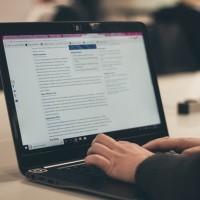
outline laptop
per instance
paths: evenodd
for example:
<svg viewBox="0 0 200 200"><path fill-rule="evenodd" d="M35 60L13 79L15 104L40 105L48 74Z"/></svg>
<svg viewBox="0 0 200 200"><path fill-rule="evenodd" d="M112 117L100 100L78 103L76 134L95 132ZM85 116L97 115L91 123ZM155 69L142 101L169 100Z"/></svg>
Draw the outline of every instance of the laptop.
<svg viewBox="0 0 200 200"><path fill-rule="evenodd" d="M168 135L167 129L156 77L153 66L146 28L142 23L132 22L54 22L50 23L0 23L0 64L1 74L9 117L19 168L21 172L28 180L63 189L87 192L109 198L128 200L139 199L144 196L134 185L115 180L106 176L102 171L94 167L85 165L84 161L87 151L96 135L103 132L116 140L127 140L141 145L151 140Z"/></svg>

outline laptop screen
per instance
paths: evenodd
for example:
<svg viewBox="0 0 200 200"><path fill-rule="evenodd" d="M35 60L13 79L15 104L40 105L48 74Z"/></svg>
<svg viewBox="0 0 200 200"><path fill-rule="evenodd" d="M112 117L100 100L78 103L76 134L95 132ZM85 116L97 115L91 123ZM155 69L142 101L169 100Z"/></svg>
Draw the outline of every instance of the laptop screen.
<svg viewBox="0 0 200 200"><path fill-rule="evenodd" d="M139 130L144 129L149 130L158 128L161 124L157 103L146 53L142 32L130 32L122 33L98 33L76 34L21 35L3 36L3 41L10 79L18 120L21 137L24 150L29 151L42 148L79 143L84 144L93 136L102 132L112 132L132 129Z"/></svg>

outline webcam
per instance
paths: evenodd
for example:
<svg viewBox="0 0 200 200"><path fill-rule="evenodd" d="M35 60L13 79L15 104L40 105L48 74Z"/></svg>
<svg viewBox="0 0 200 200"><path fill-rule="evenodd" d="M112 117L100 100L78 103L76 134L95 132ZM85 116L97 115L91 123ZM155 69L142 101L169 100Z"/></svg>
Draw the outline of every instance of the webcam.
<svg viewBox="0 0 200 200"><path fill-rule="evenodd" d="M83 28L81 24L74 24L73 27L74 31L79 32L83 31Z"/></svg>

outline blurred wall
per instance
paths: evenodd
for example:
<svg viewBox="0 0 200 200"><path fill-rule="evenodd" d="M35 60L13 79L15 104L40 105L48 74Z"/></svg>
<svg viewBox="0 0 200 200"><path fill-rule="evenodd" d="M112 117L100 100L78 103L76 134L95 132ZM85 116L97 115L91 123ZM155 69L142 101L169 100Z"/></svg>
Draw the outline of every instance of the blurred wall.
<svg viewBox="0 0 200 200"><path fill-rule="evenodd" d="M8 22L17 21L15 22L25 21L26 17L32 8L33 4L34 4L34 0L0 0L0 22Z"/></svg>

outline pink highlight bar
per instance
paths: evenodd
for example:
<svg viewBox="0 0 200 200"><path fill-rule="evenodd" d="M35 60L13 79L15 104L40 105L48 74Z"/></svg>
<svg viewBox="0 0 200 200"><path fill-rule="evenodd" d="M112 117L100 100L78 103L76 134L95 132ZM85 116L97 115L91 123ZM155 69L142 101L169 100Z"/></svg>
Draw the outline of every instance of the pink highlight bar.
<svg viewBox="0 0 200 200"><path fill-rule="evenodd" d="M94 34L107 37L122 36L142 36L142 32L130 32L122 33L124 32L121 32L117 33L96 33L80 34L57 34L41 35L20 35L6 36L2 36L3 40L8 40L13 39L17 40L18 39L36 39L53 38L75 38L82 37L87 35Z"/></svg>
<svg viewBox="0 0 200 200"><path fill-rule="evenodd" d="M87 35L85 34L50 34L48 35L21 35L7 36L3 36L4 41L5 40L16 39L37 39L52 38L69 38L78 37L82 37L83 35Z"/></svg>
<svg viewBox="0 0 200 200"><path fill-rule="evenodd" d="M107 37L120 36L142 36L142 32L129 32L123 33L125 32L120 32L118 33L99 33L99 35L103 35Z"/></svg>

